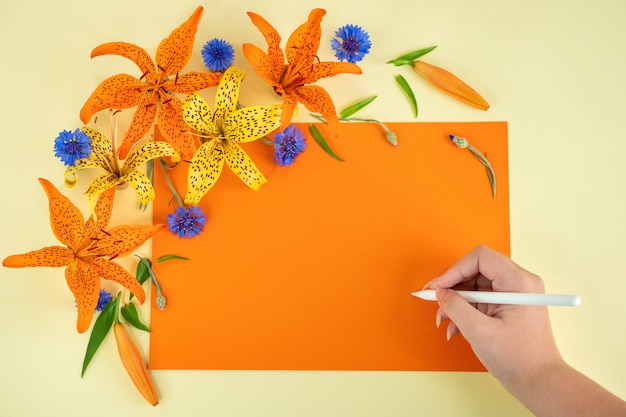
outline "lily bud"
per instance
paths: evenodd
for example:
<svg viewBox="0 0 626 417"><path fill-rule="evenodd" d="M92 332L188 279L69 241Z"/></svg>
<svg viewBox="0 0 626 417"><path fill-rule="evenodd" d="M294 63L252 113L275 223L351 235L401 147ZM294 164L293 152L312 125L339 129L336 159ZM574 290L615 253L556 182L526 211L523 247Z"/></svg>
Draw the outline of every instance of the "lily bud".
<svg viewBox="0 0 626 417"><path fill-rule="evenodd" d="M156 406L159 402L158 394L146 365L137 347L123 323L119 322L114 322L114 332L120 357L125 368L131 379L136 387L142 395L152 406Z"/></svg>
<svg viewBox="0 0 626 417"><path fill-rule="evenodd" d="M436 87L454 98L471 106L483 110L487 110L489 106L488 102L479 94L473 89L453 74L446 70L429 64L425 62L415 60L412 65L413 70Z"/></svg>

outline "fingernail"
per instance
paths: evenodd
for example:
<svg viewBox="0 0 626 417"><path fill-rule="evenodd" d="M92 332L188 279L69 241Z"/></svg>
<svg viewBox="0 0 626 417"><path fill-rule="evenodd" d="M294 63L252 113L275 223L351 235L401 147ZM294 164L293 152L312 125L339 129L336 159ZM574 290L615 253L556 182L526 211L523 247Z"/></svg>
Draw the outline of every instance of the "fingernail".
<svg viewBox="0 0 626 417"><path fill-rule="evenodd" d="M439 328L441 323L442 318L441 315L441 309L438 309L436 315L436 327Z"/></svg>
<svg viewBox="0 0 626 417"><path fill-rule="evenodd" d="M446 338L449 342L452 336L452 324L451 322L448 326L446 334Z"/></svg>
<svg viewBox="0 0 626 417"><path fill-rule="evenodd" d="M431 289L435 289L436 286L439 279L435 278L426 283L422 289L422 290Z"/></svg>

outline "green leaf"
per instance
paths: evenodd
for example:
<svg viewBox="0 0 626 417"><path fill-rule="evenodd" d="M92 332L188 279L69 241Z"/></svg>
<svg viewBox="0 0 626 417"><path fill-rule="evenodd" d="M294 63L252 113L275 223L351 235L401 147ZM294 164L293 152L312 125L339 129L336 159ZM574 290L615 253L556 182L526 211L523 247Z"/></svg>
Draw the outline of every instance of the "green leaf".
<svg viewBox="0 0 626 417"><path fill-rule="evenodd" d="M150 276L149 270L151 267L151 261L138 255L134 255L140 259L136 269L136 278L139 283L143 285L143 284ZM129 300L130 300L134 297L134 293L130 293Z"/></svg>
<svg viewBox="0 0 626 417"><path fill-rule="evenodd" d="M177 259L182 260L189 260L189 258L184 257L176 255L168 254L170 255L164 255L156 259L157 263L165 262L169 260Z"/></svg>
<svg viewBox="0 0 626 417"><path fill-rule="evenodd" d="M407 96L411 104L415 118L417 118L418 114L418 107L416 99L414 94L411 88L406 80L402 75L399 74L395 76L397 82L403 90Z"/></svg>
<svg viewBox="0 0 626 417"><path fill-rule="evenodd" d="M121 313L123 318L130 324L139 330L143 330L150 333L150 329L143 323L141 321L139 317L138 312L134 303L130 303L125 305L121 309Z"/></svg>
<svg viewBox="0 0 626 417"><path fill-rule="evenodd" d="M414 51L387 62L388 64L392 64L396 66L407 65L412 65L415 60L428 53L435 49L437 45Z"/></svg>
<svg viewBox="0 0 626 417"><path fill-rule="evenodd" d="M309 127L309 130L313 138L323 150L327 152L330 156L339 161L344 161L340 157L335 154L328 144L319 130L315 125L311 124Z"/></svg>
<svg viewBox="0 0 626 417"><path fill-rule="evenodd" d="M346 118L354 114L366 106L370 103L375 99L377 98L377 96L373 96L354 104L343 109L340 113L339 117L342 118Z"/></svg>
<svg viewBox="0 0 626 417"><path fill-rule="evenodd" d="M116 299L108 301L109 302L100 313L95 322L88 343L84 359L81 373L81 377L83 377L88 365L110 329L114 323L121 293L119 293Z"/></svg>

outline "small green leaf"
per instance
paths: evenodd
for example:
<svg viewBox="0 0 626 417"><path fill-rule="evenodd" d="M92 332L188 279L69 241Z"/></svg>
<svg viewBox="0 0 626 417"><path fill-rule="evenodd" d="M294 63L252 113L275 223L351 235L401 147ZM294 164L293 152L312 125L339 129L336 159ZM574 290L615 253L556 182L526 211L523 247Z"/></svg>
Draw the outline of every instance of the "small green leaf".
<svg viewBox="0 0 626 417"><path fill-rule="evenodd" d="M130 303L125 305L121 309L121 313L123 318L130 324L139 330L143 330L150 333L150 329L143 323L141 321L139 317L138 312L134 303Z"/></svg>
<svg viewBox="0 0 626 417"><path fill-rule="evenodd" d="M372 96L368 98L345 108L340 112L340 118L346 118L354 114L369 104L375 99L378 97L376 96Z"/></svg>
<svg viewBox="0 0 626 417"><path fill-rule="evenodd" d="M407 96L411 104L415 118L417 118L418 114L418 107L416 99L414 94L411 88L406 80L402 75L399 74L395 76L396 80Z"/></svg>
<svg viewBox="0 0 626 417"><path fill-rule="evenodd" d="M175 259L184 260L189 260L189 258L184 257L176 255L168 254L170 255L164 255L160 257L156 260L158 264L159 263L166 262L166 261Z"/></svg>
<svg viewBox="0 0 626 417"><path fill-rule="evenodd" d="M309 127L309 130L313 138L323 150L327 152L330 156L339 161L344 161L340 157L335 154L328 144L319 130L315 125L311 124Z"/></svg>
<svg viewBox="0 0 626 417"><path fill-rule="evenodd" d="M88 366L88 365L113 324L114 323L121 293L119 293L116 299L108 301L109 302L100 313L95 322L88 343L84 359L81 374L82 378Z"/></svg>
<svg viewBox="0 0 626 417"><path fill-rule="evenodd" d="M407 65L412 65L415 60L428 53L435 49L437 45L414 51L387 62L388 64L392 64L396 66Z"/></svg>
<svg viewBox="0 0 626 417"><path fill-rule="evenodd" d="M140 259L136 269L136 278L139 283L143 285L143 284L150 276L151 261L138 255L134 255ZM129 298L130 301L135 296L131 291Z"/></svg>

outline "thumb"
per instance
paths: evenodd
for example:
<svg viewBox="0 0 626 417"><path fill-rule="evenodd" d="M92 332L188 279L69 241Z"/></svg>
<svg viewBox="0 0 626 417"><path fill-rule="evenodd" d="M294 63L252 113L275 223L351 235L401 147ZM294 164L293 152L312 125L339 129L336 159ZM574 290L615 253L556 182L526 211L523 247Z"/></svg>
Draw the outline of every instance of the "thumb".
<svg viewBox="0 0 626 417"><path fill-rule="evenodd" d="M479 311L453 290L450 289L436 288L436 297L442 311L456 326L470 344L481 336L477 335L489 321L489 317Z"/></svg>

